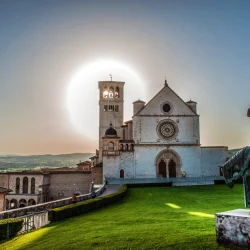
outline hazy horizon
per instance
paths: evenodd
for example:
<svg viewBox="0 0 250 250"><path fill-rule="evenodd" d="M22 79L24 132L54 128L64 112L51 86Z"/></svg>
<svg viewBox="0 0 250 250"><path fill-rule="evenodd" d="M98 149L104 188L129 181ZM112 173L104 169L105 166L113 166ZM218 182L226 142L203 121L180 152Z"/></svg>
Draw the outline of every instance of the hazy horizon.
<svg viewBox="0 0 250 250"><path fill-rule="evenodd" d="M200 1L196 0L116 1L110 0L102 1L56 0L33 1L27 0L17 1L1 0L0 6L0 154L36 155L47 154L65 154L73 152L94 152L98 145L98 89L97 81L108 80L111 72L115 81L126 81L125 87L124 120L132 119L132 102L138 99L148 102L163 86L166 76L169 85L184 101L193 100L197 102L197 109L200 116L200 133L202 146L227 146L231 149L250 145L250 119L245 115L250 107L250 1L242 0ZM84 78L78 80L81 84L76 88L69 104L69 95L73 79L80 70L103 60L116 62L123 65L119 68L114 67L92 70L91 74Z"/></svg>

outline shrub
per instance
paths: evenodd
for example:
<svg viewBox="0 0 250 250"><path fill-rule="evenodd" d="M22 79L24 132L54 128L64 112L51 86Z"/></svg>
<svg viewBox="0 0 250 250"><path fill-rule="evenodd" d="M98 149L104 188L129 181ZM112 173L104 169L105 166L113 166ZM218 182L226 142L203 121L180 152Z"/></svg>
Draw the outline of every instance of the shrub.
<svg viewBox="0 0 250 250"><path fill-rule="evenodd" d="M0 240L4 240L5 239L16 236L18 232L22 229L23 225L23 219L21 218L10 218L6 219L0 220Z"/></svg>
<svg viewBox="0 0 250 250"><path fill-rule="evenodd" d="M122 186L118 192L109 195L88 200L65 206L58 208L53 209L49 211L49 220L52 221L56 221L61 220L75 216L94 210L113 203L119 200L124 197L127 191L127 185L122 185Z"/></svg>

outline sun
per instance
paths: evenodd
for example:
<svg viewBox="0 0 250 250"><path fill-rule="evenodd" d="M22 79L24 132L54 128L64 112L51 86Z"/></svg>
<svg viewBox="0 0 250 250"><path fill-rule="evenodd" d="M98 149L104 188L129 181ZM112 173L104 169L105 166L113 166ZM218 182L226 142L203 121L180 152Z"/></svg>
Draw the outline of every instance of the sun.
<svg viewBox="0 0 250 250"><path fill-rule="evenodd" d="M97 60L81 67L74 75L71 80L67 91L67 106L72 123L76 129L86 137L94 139L98 139L99 113L99 98L98 81L110 81L110 73L114 81L125 81L124 94L124 117L125 121L131 119L133 107L132 106L132 102L136 100L145 98L145 89L144 82L141 77L125 63L114 60Z"/></svg>

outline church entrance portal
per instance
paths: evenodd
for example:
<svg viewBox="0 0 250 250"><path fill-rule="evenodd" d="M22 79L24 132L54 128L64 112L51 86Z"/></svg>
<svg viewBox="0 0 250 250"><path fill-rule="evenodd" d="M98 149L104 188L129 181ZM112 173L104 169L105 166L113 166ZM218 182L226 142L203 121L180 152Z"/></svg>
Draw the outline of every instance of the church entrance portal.
<svg viewBox="0 0 250 250"><path fill-rule="evenodd" d="M181 170L181 159L179 155L173 150L166 149L162 151L156 156L155 163L156 173L156 177L158 178L180 178L182 177Z"/></svg>
<svg viewBox="0 0 250 250"><path fill-rule="evenodd" d="M166 164L162 159L159 164L159 173L160 177L166 177Z"/></svg>
<svg viewBox="0 0 250 250"><path fill-rule="evenodd" d="M169 169L169 177L176 177L176 164L172 159L169 163L169 167L168 165Z"/></svg>

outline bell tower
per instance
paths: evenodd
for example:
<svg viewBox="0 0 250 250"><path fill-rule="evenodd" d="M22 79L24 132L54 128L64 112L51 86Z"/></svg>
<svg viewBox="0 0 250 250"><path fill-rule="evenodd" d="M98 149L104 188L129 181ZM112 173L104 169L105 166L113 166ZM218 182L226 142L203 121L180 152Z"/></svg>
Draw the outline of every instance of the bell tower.
<svg viewBox="0 0 250 250"><path fill-rule="evenodd" d="M124 86L125 82L111 81L98 81L99 94L99 150L99 161L103 160L102 159L102 153L103 147L102 142L102 138L105 134L105 132L109 127L111 122L113 124L113 128L117 131L117 135L122 138L122 130L121 126L123 125L124 109L123 107L124 103Z"/></svg>

